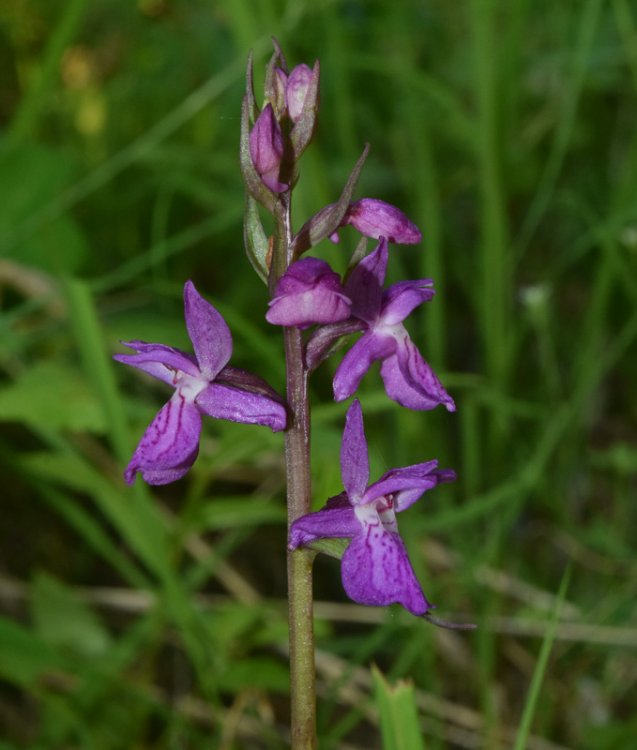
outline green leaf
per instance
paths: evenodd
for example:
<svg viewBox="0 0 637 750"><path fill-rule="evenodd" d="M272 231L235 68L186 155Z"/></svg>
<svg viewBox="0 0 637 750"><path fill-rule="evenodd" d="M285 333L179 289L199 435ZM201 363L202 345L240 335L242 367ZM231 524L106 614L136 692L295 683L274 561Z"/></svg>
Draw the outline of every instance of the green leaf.
<svg viewBox="0 0 637 750"><path fill-rule="evenodd" d="M61 668L61 661L58 655L38 636L12 621L0 616L0 642L2 646L0 650L0 678L16 684L26 686L34 684L44 673Z"/></svg>
<svg viewBox="0 0 637 750"><path fill-rule="evenodd" d="M68 156L33 143L10 148L0 148L0 172L3 176L0 185L0 247L8 237L10 247L16 231L19 235L21 225L26 225L35 213L55 200L72 179ZM11 255L21 263L37 267L54 273L71 272L78 269L88 255L88 246L77 224L67 215L59 215L48 224L45 232L37 232L29 236L27 241L18 241Z"/></svg>
<svg viewBox="0 0 637 750"><path fill-rule="evenodd" d="M23 371L17 380L0 390L0 421L18 421L31 426L46 425L49 429L58 430L86 431L102 434L107 429L103 410L94 392L78 371L59 363L49 362L37 363Z"/></svg>
<svg viewBox="0 0 637 750"><path fill-rule="evenodd" d="M240 661L234 662L225 674L219 676L220 686L223 690L238 692L247 688L279 693L284 694L289 691L289 674L286 666L273 658L261 657L263 658L245 658Z"/></svg>
<svg viewBox="0 0 637 750"><path fill-rule="evenodd" d="M212 500L204 501L195 516L189 520L188 527L198 531L204 531L245 527L259 526L263 524L281 524L285 522L286 512L282 504L278 504L263 498L234 496L226 498L216 498Z"/></svg>
<svg viewBox="0 0 637 750"><path fill-rule="evenodd" d="M35 630L46 643L57 649L90 659L104 654L110 648L111 640L108 632L92 609L70 588L46 573L39 573L34 579L31 589L31 608Z"/></svg>
<svg viewBox="0 0 637 750"><path fill-rule="evenodd" d="M376 705L378 709L384 750L425 750L416 704L413 684L405 681L399 681L394 685L390 685L378 669L374 666L372 670Z"/></svg>

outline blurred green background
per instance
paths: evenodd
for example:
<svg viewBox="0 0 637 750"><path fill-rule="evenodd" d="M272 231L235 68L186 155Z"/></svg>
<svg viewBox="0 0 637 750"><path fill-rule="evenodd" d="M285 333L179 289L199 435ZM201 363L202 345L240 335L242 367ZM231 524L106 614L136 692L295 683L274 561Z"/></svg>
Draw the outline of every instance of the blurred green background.
<svg viewBox="0 0 637 750"><path fill-rule="evenodd" d="M435 278L437 299L409 319L409 331L458 403L457 414L407 412L385 398L377 370L365 377L361 390L375 477L388 468L435 457L458 471L458 483L437 489L399 519L415 568L440 617L477 623L474 634L441 631L401 611L356 607L343 596L337 561L322 557L315 563L320 750L382 747L370 663L390 679L410 678L427 748L633 750L637 732L636 477L637 465L637 10L631 1L397 0L3 0L0 6L0 460L2 470L0 550L0 749L279 748L288 746L282 438L264 429L208 420L197 465L183 481L163 488L125 487L121 473L146 425L168 396L167 388L111 361L120 339L139 338L188 348L180 294L189 277L226 317L234 334L234 364L254 370L280 389L284 381L280 333L263 322L266 292L244 258L242 238L243 191L238 165L239 112L246 55L253 48L259 83L274 33L292 65L321 58L321 127L304 158L295 203L296 226L336 196L366 141L373 147L356 193L399 204L425 232L422 246L392 248L390 278ZM345 405L330 403L331 361L313 378L313 445L316 504L340 489L338 454ZM344 269L355 232L344 229L340 246L323 245L315 253ZM557 594L568 570L571 578L561 609Z"/></svg>

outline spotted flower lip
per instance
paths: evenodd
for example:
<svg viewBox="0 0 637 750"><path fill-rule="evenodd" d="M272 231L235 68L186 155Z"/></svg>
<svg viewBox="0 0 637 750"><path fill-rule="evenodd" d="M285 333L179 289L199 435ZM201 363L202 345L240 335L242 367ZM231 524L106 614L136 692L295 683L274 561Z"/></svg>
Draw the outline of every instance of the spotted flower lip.
<svg viewBox="0 0 637 750"><path fill-rule="evenodd" d="M356 603L382 607L397 602L415 615L424 616L433 606L426 598L416 578L396 523L396 514L411 506L428 490L440 483L455 481L455 471L438 469L435 460L387 471L377 482L369 484L369 461L361 405L356 399L348 409L342 441L340 460L344 492L328 500L324 508L297 519L290 528L289 549L295 549L322 538L347 538L351 540L341 560L342 583L347 594Z"/></svg>
<svg viewBox="0 0 637 750"><path fill-rule="evenodd" d="M339 402L349 398L357 389L363 377L375 361L381 360L381 374L387 395L393 400L408 408L416 410L430 410L441 404L449 411L455 411L455 404L413 342L403 324L403 320L419 305L434 298L432 281L428 279L399 282L383 290L388 258L387 240L381 237L376 249L356 265L344 287L345 292L352 302L352 317L346 322L322 326L307 340L306 361L309 368L313 369L320 363L336 340L345 334L362 330L362 335L345 355L337 369L333 381L334 399Z"/></svg>
<svg viewBox="0 0 637 750"><path fill-rule="evenodd" d="M310 257L294 262L278 281L273 299L269 303L269 309L266 314L266 319L272 324L305 328L313 324L326 324L345 320L350 317L351 302L345 294L340 282L340 278L325 261Z"/></svg>
<svg viewBox="0 0 637 750"><path fill-rule="evenodd" d="M158 485L172 482L184 476L193 464L198 453L202 414L231 421L268 426L274 431L285 430L287 419L284 401L262 378L227 365L232 353L232 337L227 325L218 311L198 294L192 282L187 281L184 288L185 321L194 350L194 356L169 346L135 340L123 343L136 353L114 355L115 360L137 368L172 386L176 391L149 425L135 451L124 475L127 483L132 484L138 471L148 484Z"/></svg>

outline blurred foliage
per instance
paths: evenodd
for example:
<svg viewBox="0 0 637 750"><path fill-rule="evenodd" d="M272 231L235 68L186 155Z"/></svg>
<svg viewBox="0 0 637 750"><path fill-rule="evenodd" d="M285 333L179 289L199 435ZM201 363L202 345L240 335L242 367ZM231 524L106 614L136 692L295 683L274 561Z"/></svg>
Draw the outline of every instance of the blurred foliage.
<svg viewBox="0 0 637 750"><path fill-rule="evenodd" d="M393 248L391 278L435 278L437 298L409 321L410 331L458 403L458 413L407 413L385 398L376 372L361 387L374 472L436 456L459 472L457 485L441 488L399 519L415 566L443 619L470 619L480 626L475 634L439 631L396 610L363 609L345 601L335 561L321 556L316 565L320 749L382 746L369 665L374 661L390 680L409 678L427 748L512 747L523 715L530 729L526 747L625 750L634 746L637 669L637 570L635 564L637 441L637 12L629 0L583 0L579 3L409 0L2 0L0 14L0 454L3 473L0 537L0 748L282 748L288 746L282 438L261 428L208 421L194 471L176 486L127 488L120 476L132 449L166 393L163 387L111 362L119 339L138 338L186 347L180 291L188 277L222 311L234 332L235 363L256 371L280 389L284 379L280 334L264 324L265 289L248 266L242 248L243 195L237 156L242 77L249 48L254 50L259 72L276 34L292 64L322 60L321 117L315 144L304 157L295 206L296 225L337 196L365 141L373 146L357 192L396 203L425 230L421 248ZM315 503L339 490L338 449L345 406L330 403L330 362L313 378ZM539 690L529 691L567 563L573 572ZM321 256L343 269L356 237L344 229L341 245L319 247Z"/></svg>

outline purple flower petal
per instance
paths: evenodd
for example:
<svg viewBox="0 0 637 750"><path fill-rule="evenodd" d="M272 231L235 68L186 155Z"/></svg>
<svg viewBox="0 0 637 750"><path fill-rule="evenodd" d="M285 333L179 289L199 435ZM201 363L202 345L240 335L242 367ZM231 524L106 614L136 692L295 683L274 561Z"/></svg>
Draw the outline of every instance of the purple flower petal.
<svg viewBox="0 0 637 750"><path fill-rule="evenodd" d="M182 478L190 469L196 460L199 450L199 445L197 445L194 451L180 464L174 467L167 469L151 469L147 468L141 469L143 479L147 484L154 485L162 485L174 482ZM129 483L132 483L132 479Z"/></svg>
<svg viewBox="0 0 637 750"><path fill-rule="evenodd" d="M402 211L392 205L378 199L365 198L350 204L342 224L350 224L365 236L377 239L384 236L391 242L399 244L415 244L421 241L422 237L421 232L406 216Z"/></svg>
<svg viewBox="0 0 637 750"><path fill-rule="evenodd" d="M423 491L420 487L415 489L406 489L394 493L393 498L394 508L396 512L401 512L408 508L422 496ZM451 482L456 480L456 473L452 470L436 470L432 473L436 476L436 484ZM431 487L426 487L425 491L434 486L432 484Z"/></svg>
<svg viewBox="0 0 637 750"><path fill-rule="evenodd" d="M168 472L180 471L182 466L189 469L191 456L193 461L197 454L199 436L201 431L201 418L199 412L192 402L186 399L178 390L157 414L142 437L125 472L125 480L132 485L137 471L141 472L145 479L147 475L152 477L163 476Z"/></svg>
<svg viewBox="0 0 637 750"><path fill-rule="evenodd" d="M335 401L341 401L347 399L356 391L361 380L374 361L390 357L396 348L396 341L392 335L376 333L372 331L368 331L357 341L347 353L337 368L333 381L333 389Z"/></svg>
<svg viewBox="0 0 637 750"><path fill-rule="evenodd" d="M305 515L295 521L290 527L288 549L295 549L300 546L306 545L317 539L324 538L351 538L360 532L360 523L357 519L345 493L329 499L324 508L316 512Z"/></svg>
<svg viewBox="0 0 637 750"><path fill-rule="evenodd" d="M352 314L372 325L377 319L380 312L383 292L382 288L386 273L388 254L387 241L383 238L379 242L375 250L360 261L353 269L345 285L345 292L352 301Z"/></svg>
<svg viewBox="0 0 637 750"><path fill-rule="evenodd" d="M421 304L432 299L435 293L432 287L433 282L428 279L414 281L403 281L392 285L384 292L380 317L384 325L393 325L401 322L417 307Z"/></svg>
<svg viewBox="0 0 637 750"><path fill-rule="evenodd" d="M343 585L347 594L352 600L361 604L373 606L384 606L398 602L414 615L424 615L432 606L425 597L416 578L401 537L396 533L386 531L379 518L376 524L366 523L360 533L354 537L345 552L341 562L341 572Z"/></svg>
<svg viewBox="0 0 637 750"><path fill-rule="evenodd" d="M174 386L176 374L181 371L192 377L196 377L200 375L198 367L193 357L175 348L159 344L149 344L145 342L135 340L135 341L121 342L126 346L136 350L137 354L113 354L113 359L141 370L166 383Z"/></svg>
<svg viewBox="0 0 637 750"><path fill-rule="evenodd" d="M308 257L293 263L280 279L277 285L274 298L270 301L266 319L272 324L305 328L313 324L326 324L346 320L350 315L351 302L345 295L338 276L325 261Z"/></svg>
<svg viewBox="0 0 637 750"><path fill-rule="evenodd" d="M418 491L420 496L425 491L437 485L439 480L435 472L438 462L434 460L428 462L391 470L385 473L379 480L368 487L364 494L362 503L367 504L382 496L393 495L402 491L411 490Z"/></svg>
<svg viewBox="0 0 637 750"><path fill-rule="evenodd" d="M453 400L447 393L438 379L424 359L405 331L398 342L395 353L383 360L381 367L381 373L387 394L392 399L404 406L416 410L431 410L440 404L444 404L448 411L455 411L455 405Z"/></svg>
<svg viewBox="0 0 637 750"><path fill-rule="evenodd" d="M287 416L284 406L280 403L267 396L216 382L211 384L196 396L195 403L206 414L213 417L248 424L257 424L270 427L274 432L286 429Z"/></svg>
<svg viewBox="0 0 637 750"><path fill-rule="evenodd" d="M343 485L351 504L357 504L361 500L369 480L369 467L368 452L364 429L361 405L359 401L355 400L348 409L341 444L340 460Z"/></svg>
<svg viewBox="0 0 637 750"><path fill-rule="evenodd" d="M209 380L214 379L219 372L228 362L232 353L232 339L230 331L221 314L197 292L192 281L187 281L184 287L185 320L189 335L192 342L202 376Z"/></svg>

